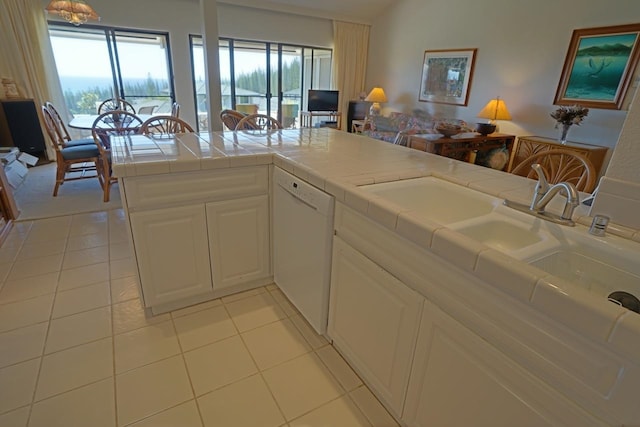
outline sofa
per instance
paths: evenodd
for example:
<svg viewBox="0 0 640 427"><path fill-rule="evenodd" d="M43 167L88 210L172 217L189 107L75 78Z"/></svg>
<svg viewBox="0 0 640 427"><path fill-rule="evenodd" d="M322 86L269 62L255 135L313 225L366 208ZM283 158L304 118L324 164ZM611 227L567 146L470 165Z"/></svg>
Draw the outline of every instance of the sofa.
<svg viewBox="0 0 640 427"><path fill-rule="evenodd" d="M378 116L371 117L361 134L366 136L396 144L406 146L410 135L429 133L437 134L436 125L443 123L459 126L462 133L475 132L464 121L456 119L432 119L419 110L416 110L413 115L397 112L391 113L388 117ZM502 170L508 161L510 154L509 149L505 146L487 150L478 150L474 162L478 165L495 169Z"/></svg>
<svg viewBox="0 0 640 427"><path fill-rule="evenodd" d="M370 118L365 128L362 132L363 135L388 142L402 145L406 145L407 140L407 136L416 134L433 133L439 133L433 128L438 124L444 122L454 124L461 126L463 132L472 131L464 121L455 119L434 119L423 114L409 114L397 112L393 112L388 116L374 116Z"/></svg>

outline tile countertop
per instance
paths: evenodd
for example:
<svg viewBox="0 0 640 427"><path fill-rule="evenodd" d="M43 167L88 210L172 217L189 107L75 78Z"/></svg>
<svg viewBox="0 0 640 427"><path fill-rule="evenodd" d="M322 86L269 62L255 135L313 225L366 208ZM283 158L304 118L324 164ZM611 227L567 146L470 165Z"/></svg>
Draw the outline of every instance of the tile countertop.
<svg viewBox="0 0 640 427"><path fill-rule="evenodd" d="M487 281L513 297L530 304L540 311L564 323L580 333L635 360L640 360L640 315L605 301L585 290L516 259L505 257L499 252L411 212L401 212L388 203L383 203L370 193L359 190L358 185L377 183L433 175L500 198L530 203L536 181L522 177L438 156L358 135L326 128L307 128L275 131L254 131L183 134L170 138L152 138L140 135L112 138L113 173L119 177L138 176L256 165L274 164L335 196L337 200L369 217L406 238L446 259L455 265ZM633 230L611 224L607 232L640 242L640 230ZM591 223L587 207L580 206L573 217L582 227ZM559 213L563 203L556 198L549 206L549 210Z"/></svg>

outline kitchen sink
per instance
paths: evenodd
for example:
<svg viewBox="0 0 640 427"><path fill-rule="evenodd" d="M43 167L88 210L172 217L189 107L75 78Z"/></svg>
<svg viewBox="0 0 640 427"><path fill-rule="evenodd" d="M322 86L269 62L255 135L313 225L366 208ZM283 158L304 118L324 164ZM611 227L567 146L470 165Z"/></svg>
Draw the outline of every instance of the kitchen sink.
<svg viewBox="0 0 640 427"><path fill-rule="evenodd" d="M436 222L445 225L488 214L498 205L502 202L501 200L477 191L443 180L433 177L418 178L360 186L359 189L372 193L405 209L422 214Z"/></svg>
<svg viewBox="0 0 640 427"><path fill-rule="evenodd" d="M530 230L524 227L498 219L488 219L488 220L465 226L456 229L458 232L497 250L508 252L521 249L535 244L540 242L545 239L538 231Z"/></svg>
<svg viewBox="0 0 640 427"><path fill-rule="evenodd" d="M501 200L478 191L433 177L411 179L360 186L362 190L372 193L405 209L419 213L457 232L509 256L527 263L549 274L573 283L600 297L607 298L613 293L628 293L640 299L640 243L607 234L604 238L589 235L585 226L568 227L526 214L503 205Z"/></svg>
<svg viewBox="0 0 640 427"><path fill-rule="evenodd" d="M637 246L633 249L633 242L628 242L614 236L608 236L603 239L589 239L574 233L567 235L569 244L561 246L556 250L535 255L526 261L537 268L578 285L602 297L608 297L612 292L624 291L640 297L640 256Z"/></svg>

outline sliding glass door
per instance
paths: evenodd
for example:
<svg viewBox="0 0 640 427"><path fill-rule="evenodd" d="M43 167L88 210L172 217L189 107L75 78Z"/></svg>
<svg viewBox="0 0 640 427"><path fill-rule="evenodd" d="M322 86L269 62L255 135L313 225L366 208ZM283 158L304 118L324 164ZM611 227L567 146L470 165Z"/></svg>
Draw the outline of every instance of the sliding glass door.
<svg viewBox="0 0 640 427"><path fill-rule="evenodd" d="M286 127L299 127L299 112L304 109L307 89L330 89L331 50L273 43L227 39L219 39L220 77L223 109L233 109L248 113L256 113L266 114L278 119ZM201 36L191 36L191 43L194 89L199 117L206 117L207 112L204 61L204 53ZM199 119L199 130L208 130L206 119Z"/></svg>
<svg viewBox="0 0 640 427"><path fill-rule="evenodd" d="M116 97L122 98L133 104L137 112L142 106L147 112L160 113L170 113L174 97L173 82L167 33L140 32L132 30L85 26L79 28L62 24L49 23L49 29L56 65L67 106L72 114L96 114L98 105L105 99Z"/></svg>

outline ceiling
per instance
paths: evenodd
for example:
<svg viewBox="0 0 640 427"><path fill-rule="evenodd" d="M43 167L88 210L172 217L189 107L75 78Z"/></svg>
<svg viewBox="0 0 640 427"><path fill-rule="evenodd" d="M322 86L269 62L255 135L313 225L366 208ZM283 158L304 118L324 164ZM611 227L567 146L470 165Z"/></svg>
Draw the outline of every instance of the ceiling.
<svg viewBox="0 0 640 427"><path fill-rule="evenodd" d="M218 0L218 3L222 3L297 14L318 17L364 23L371 23L375 17L382 13L384 9L398 1L399 0Z"/></svg>

